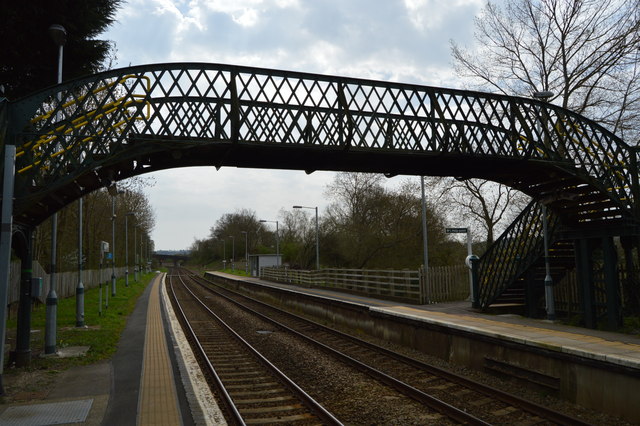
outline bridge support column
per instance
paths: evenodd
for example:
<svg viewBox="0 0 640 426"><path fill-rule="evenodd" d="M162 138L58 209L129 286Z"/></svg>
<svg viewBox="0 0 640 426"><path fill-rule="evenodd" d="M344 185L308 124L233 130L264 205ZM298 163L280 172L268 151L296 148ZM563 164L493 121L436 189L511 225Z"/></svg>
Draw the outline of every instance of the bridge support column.
<svg viewBox="0 0 640 426"><path fill-rule="evenodd" d="M30 343L32 296L32 244L33 228L29 227L24 227L13 237L16 238L17 254L21 261L21 267L20 290L17 325L17 330L15 356L15 362L17 367L24 367L30 365L31 355Z"/></svg>
<svg viewBox="0 0 640 426"><path fill-rule="evenodd" d="M603 264L606 295L607 323L608 328L612 330L618 329L622 325L620 285L618 270L618 258L615 245L612 236L607 236L602 238Z"/></svg>
<svg viewBox="0 0 640 426"><path fill-rule="evenodd" d="M637 237L627 237L621 237L621 243L624 251L625 267L625 276L622 296L624 300L624 305L628 313L635 315L640 314L640 277L637 276L635 267L634 266L634 246L637 247L639 241Z"/></svg>
<svg viewBox="0 0 640 426"><path fill-rule="evenodd" d="M614 330L619 328L622 324L622 319L620 289L620 283L618 271L618 257L613 235L606 235L596 238L583 238L575 240L576 264L578 288L583 315L584 325L589 328L597 328L598 312L606 315L606 324L607 328ZM602 298L596 299L596 290L607 302L602 304ZM602 313L602 308L606 309L606 312Z"/></svg>
<svg viewBox="0 0 640 426"><path fill-rule="evenodd" d="M585 327L590 328L596 328L597 319L596 317L593 274L592 253L591 243L589 239L584 238L575 240L576 266L578 286L578 292L583 313L583 319Z"/></svg>
<svg viewBox="0 0 640 426"><path fill-rule="evenodd" d="M525 277L525 289L524 287L525 295L525 315L530 318L539 318L539 313L538 304L540 300L541 295L538 287L537 287L535 278L533 272L528 272Z"/></svg>

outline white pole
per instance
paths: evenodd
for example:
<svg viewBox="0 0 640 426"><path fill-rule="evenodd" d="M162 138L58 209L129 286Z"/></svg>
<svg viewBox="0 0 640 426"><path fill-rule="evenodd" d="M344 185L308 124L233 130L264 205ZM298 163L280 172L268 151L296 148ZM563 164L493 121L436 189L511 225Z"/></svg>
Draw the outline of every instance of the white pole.
<svg viewBox="0 0 640 426"><path fill-rule="evenodd" d="M423 268L424 278L423 276L424 284L424 302L429 304L428 277L428 253L427 222L426 218L427 218L426 202L425 189L424 176L421 176L422 205L422 220L423 242Z"/></svg>
<svg viewBox="0 0 640 426"><path fill-rule="evenodd" d="M46 300L45 327L45 345L44 350L45 354L52 354L56 353L57 325L57 305L58 303L56 290L57 234L57 213L52 214L51 243L51 262L50 285L48 294ZM56 33L63 33L64 37L55 40L59 48L58 59L57 83L61 85L62 79L64 42L66 39L66 32L63 27L59 26L58 27L49 29ZM61 102L61 95L59 91L57 98L59 105Z"/></svg>
<svg viewBox="0 0 640 426"><path fill-rule="evenodd" d="M8 288L10 280L10 268L12 229L12 215L15 172L15 159L16 149L15 145L11 145L5 144L2 202L1 213L2 211L2 222L0 228L0 267L3 271L0 275L0 345L4 346L6 335L6 324L8 292ZM3 375L5 350L0 350L0 394L4 394Z"/></svg>
<svg viewBox="0 0 640 426"><path fill-rule="evenodd" d="M547 209L545 205L542 205L543 236L544 249L545 271L546 272L544 281L545 293L545 300L547 315L547 319L551 321L555 320L555 307L553 289L553 282L550 271L549 247L548 236L548 230Z"/></svg>
<svg viewBox="0 0 640 426"><path fill-rule="evenodd" d="M472 243L471 226L467 226L467 244L468 258L473 255L472 254ZM470 300L473 301L475 300L475 296L473 290L473 272L471 267L469 267L469 271L470 293Z"/></svg>
<svg viewBox="0 0 640 426"><path fill-rule="evenodd" d="M82 281L83 259L83 210L83 198L81 197L78 201L78 283L76 289L76 327L84 327L84 286Z"/></svg>

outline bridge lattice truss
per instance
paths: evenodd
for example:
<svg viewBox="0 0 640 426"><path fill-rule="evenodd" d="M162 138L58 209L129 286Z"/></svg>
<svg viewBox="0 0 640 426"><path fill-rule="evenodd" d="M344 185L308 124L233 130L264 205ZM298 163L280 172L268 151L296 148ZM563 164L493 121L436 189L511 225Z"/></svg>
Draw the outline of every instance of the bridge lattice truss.
<svg viewBox="0 0 640 426"><path fill-rule="evenodd" d="M52 88L12 104L10 133L17 147L16 219L37 222L43 218L35 213L44 204L55 210L86 192L122 178L176 165L228 165L337 170L375 171L393 174L414 174L488 178L514 186L540 199L572 198L571 189L586 186L607 197L608 218L636 216L638 193L636 152L615 136L595 123L562 108L529 99L431 87L213 64L163 64L114 70ZM572 183L559 194L550 193L543 185L549 179L569 179ZM279 155L251 155L248 147L262 154L272 151ZM291 164L292 157L300 162Z"/></svg>
<svg viewBox="0 0 640 426"><path fill-rule="evenodd" d="M640 213L637 151L601 126L575 113L537 100L450 89L215 64L159 64L115 70L62 84L16 102L0 104L7 129L5 141L17 146L14 216L18 223L34 225L86 193L128 177L166 168L201 165L322 170L341 170L490 179L520 189L549 208L553 244L561 227L576 229L637 226ZM542 240L540 207L530 206L481 261L481 303L486 306L540 260Z"/></svg>

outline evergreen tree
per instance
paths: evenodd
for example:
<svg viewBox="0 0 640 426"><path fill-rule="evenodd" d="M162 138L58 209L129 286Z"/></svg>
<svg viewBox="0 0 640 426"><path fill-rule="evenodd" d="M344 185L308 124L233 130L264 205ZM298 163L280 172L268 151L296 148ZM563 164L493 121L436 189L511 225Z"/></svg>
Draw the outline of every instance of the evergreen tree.
<svg viewBox="0 0 640 426"><path fill-rule="evenodd" d="M63 75L64 80L100 71L109 65L109 58L113 56L114 48L112 42L96 39L114 20L114 15L123 0L55 0L32 0L26 1L0 0L0 58L0 85L4 85L4 96L12 100L22 97L56 83L58 51L48 31L49 27L54 24L62 25L67 31L67 40L64 46Z"/></svg>

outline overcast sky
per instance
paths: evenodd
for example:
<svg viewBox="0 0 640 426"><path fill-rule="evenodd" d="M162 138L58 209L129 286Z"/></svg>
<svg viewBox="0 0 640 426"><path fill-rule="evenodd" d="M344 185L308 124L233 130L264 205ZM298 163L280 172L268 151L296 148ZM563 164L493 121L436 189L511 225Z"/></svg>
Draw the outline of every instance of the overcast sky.
<svg viewBox="0 0 640 426"><path fill-rule="evenodd" d="M117 46L117 67L154 63L191 61L234 64L448 87L463 87L456 79L451 66L450 40L467 45L472 43L474 17L484 4L481 0L156 0L127 0L116 16L116 23L101 38L112 40ZM244 208L255 211L259 219L278 220L280 209L289 209L294 205L318 206L321 214L328 203L324 196L325 186L333 180L334 173L318 172L308 175L301 171L282 171L210 167L175 169L152 174L156 184L146 191L156 213L156 226L152 235L157 249L187 249L196 238L201 239L209 235L209 230L222 215Z"/></svg>

